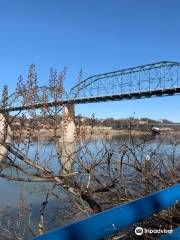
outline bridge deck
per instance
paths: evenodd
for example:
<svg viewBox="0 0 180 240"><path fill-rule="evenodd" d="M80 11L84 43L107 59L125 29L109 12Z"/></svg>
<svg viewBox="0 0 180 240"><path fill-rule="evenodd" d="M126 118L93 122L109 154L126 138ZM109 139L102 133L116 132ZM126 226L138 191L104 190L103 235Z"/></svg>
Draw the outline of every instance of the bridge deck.
<svg viewBox="0 0 180 240"><path fill-rule="evenodd" d="M31 105L25 105L14 107L9 107L5 109L1 109L0 112L6 112L21 111L31 109L39 109L45 107L49 107L60 106L64 104L68 104L70 103L75 104L79 104L92 103L99 102L114 101L127 100L140 99L154 97L170 96L180 94L180 86L179 88L169 89L156 90L147 92L138 92L126 94L120 94L109 96L101 96L93 97L77 98L64 100L56 102L43 103L39 103Z"/></svg>

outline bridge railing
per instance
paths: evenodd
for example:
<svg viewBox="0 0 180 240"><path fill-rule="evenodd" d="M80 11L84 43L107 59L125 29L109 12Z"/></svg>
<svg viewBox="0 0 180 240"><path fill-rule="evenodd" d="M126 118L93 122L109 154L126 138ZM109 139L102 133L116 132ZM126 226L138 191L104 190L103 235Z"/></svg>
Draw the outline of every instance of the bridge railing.
<svg viewBox="0 0 180 240"><path fill-rule="evenodd" d="M178 184L160 191L149 195L137 200L132 201L126 204L121 205L89 217L85 219L66 226L37 237L33 239L36 240L81 240L93 240L102 239L113 235L126 228L131 225L143 220L148 217L164 209L168 208L172 206L180 200L180 184ZM175 231L174 236L175 234L180 231Z"/></svg>

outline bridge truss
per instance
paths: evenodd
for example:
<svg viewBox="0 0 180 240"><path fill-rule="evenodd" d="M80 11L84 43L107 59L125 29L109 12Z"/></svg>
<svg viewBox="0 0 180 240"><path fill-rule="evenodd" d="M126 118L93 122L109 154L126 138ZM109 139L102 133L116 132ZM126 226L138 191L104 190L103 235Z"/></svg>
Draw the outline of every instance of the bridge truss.
<svg viewBox="0 0 180 240"><path fill-rule="evenodd" d="M8 102L3 110L4 111L14 111L41 107L45 104L51 107L60 104L72 103L76 104L94 102L100 102L130 99L138 99L147 97L160 96L179 94L180 92L180 63L176 62L164 61L157 63L134 67L118 71L110 72L92 76L75 85L68 93L66 92L60 93L55 99L52 93L52 89L46 87L42 87L35 90L35 95L33 92L26 94L32 96L31 100L28 100L25 93L21 94L16 92L9 97Z"/></svg>
<svg viewBox="0 0 180 240"><path fill-rule="evenodd" d="M179 93L180 83L180 63L174 62L169 62L161 62L135 67L113 72L92 76L85 80L80 83L70 90L74 93L72 94L78 93L76 99L84 101L100 101L113 100L126 99L146 97L150 97L154 95L159 96L159 95Z"/></svg>

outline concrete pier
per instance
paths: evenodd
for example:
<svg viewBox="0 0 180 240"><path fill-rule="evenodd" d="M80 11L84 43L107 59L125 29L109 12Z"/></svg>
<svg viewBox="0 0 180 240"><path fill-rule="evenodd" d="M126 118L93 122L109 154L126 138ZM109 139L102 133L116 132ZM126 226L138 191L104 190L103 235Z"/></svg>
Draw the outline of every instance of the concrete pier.
<svg viewBox="0 0 180 240"><path fill-rule="evenodd" d="M75 138L76 128L74 120L74 106L70 105L66 105L65 107L64 105L64 115L63 120L60 127L61 127L61 138L58 139L57 144L57 149L59 157L59 160L62 167L62 171L68 173L70 173L72 170L72 166L75 155Z"/></svg>
<svg viewBox="0 0 180 240"><path fill-rule="evenodd" d="M7 125L5 117L0 113L0 164L1 164L6 160L7 152L8 152L6 148L4 147L4 143L9 143L11 142L10 131L10 127L8 126Z"/></svg>

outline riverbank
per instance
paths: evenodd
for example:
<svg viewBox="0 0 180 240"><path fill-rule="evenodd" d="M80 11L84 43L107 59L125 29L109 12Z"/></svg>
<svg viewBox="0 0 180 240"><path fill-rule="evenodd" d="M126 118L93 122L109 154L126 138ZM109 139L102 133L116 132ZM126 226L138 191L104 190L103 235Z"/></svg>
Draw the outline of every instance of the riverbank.
<svg viewBox="0 0 180 240"><path fill-rule="evenodd" d="M93 138L102 137L109 138L113 137L126 136L130 135L130 134L134 136L142 136L149 135L152 133L148 131L144 131L130 130L132 131L127 130L123 130L107 128L99 128L95 127L93 128L87 127L83 127L85 128L77 129L77 132L76 132L79 136L86 137L92 136ZM36 130L29 132L31 131L24 130L20 132L18 131L13 131L12 136L13 134L13 139L23 140L26 138L31 138L32 140L47 141L51 141L55 139L53 138L61 138L62 134L62 133L61 129L56 130L56 132L55 133L54 129L42 129L40 130Z"/></svg>
<svg viewBox="0 0 180 240"><path fill-rule="evenodd" d="M84 137L88 137L92 136L94 138L98 138L102 137L107 138L117 137L126 136L133 135L131 136L139 137L148 136L154 134L150 131L130 130L125 130L115 129L104 127L90 127L89 126L85 127L77 128L76 134L79 136ZM42 129L38 130L35 130L31 131L27 130L19 131L13 131L12 133L13 137L11 138L22 141L26 138L30 138L33 141L52 141L56 138L61 138L62 136L62 129L57 129L56 131L53 129ZM172 135L172 136L176 135L180 135L180 131L170 131L166 132L164 131L160 133L161 136L166 135Z"/></svg>
<svg viewBox="0 0 180 240"><path fill-rule="evenodd" d="M146 131L132 130L122 130L118 129L106 128L95 127L92 129L88 129L88 128L86 129L87 135L91 135L92 133L92 135L97 137L104 136L110 137L127 136L131 135L136 136L141 136L150 135L151 133L150 131Z"/></svg>

